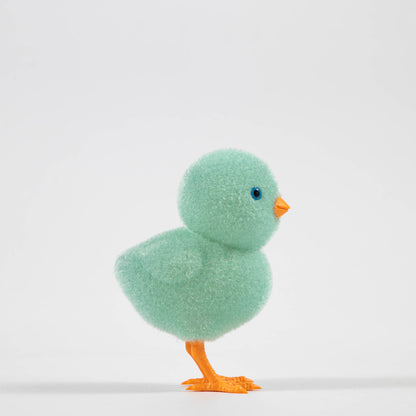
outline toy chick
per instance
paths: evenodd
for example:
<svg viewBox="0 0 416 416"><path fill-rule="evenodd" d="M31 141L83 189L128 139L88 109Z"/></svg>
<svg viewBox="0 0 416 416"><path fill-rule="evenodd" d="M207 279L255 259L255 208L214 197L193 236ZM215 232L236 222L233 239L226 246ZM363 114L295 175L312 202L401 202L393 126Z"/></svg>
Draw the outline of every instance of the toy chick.
<svg viewBox="0 0 416 416"><path fill-rule="evenodd" d="M185 341L186 350L199 367L203 378L190 379L182 383L188 385L187 390L241 393L260 388L252 380L245 377L226 377L217 374L209 363L205 351L204 342L214 340L250 320L262 309L269 296L271 288L271 271L266 257L260 250L270 238L277 228L281 217L290 208L280 195L276 182L271 172L264 162L251 154L240 150L224 149L204 155L187 170L180 186L178 200L179 212L185 226L162 233L126 251L116 260L115 273L123 291L139 313L148 323Z"/></svg>

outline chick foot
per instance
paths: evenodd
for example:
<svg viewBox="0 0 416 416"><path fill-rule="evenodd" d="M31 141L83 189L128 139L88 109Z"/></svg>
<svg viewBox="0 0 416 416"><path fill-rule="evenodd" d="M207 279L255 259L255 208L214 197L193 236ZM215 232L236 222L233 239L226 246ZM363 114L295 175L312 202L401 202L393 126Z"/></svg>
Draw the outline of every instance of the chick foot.
<svg viewBox="0 0 416 416"><path fill-rule="evenodd" d="M234 393L247 394L247 389L240 385L227 380L225 377L219 376L214 380L210 381L207 379L202 378L200 379L190 379L197 381L197 383L194 383L186 388L186 390L197 391L214 391L219 392ZM189 380L185 382L181 384L186 384Z"/></svg>
<svg viewBox="0 0 416 416"><path fill-rule="evenodd" d="M186 390L201 391L213 391L233 393L241 393L246 394L248 390L260 389L261 387L254 384L253 380L247 378L242 376L238 377L226 377L217 374L212 367L209 362L205 352L204 342L196 340L197 341L187 341L185 345L187 350L198 366L204 378L197 378L186 380L181 384L190 385Z"/></svg>
<svg viewBox="0 0 416 416"><path fill-rule="evenodd" d="M235 377L229 377L218 375L217 376L220 381L229 383L240 386L246 390L252 390L261 389L261 387L257 385L250 379L243 376ZM208 380L204 378L191 378L181 383L184 385L191 385L189 384L196 385L206 383L208 383Z"/></svg>

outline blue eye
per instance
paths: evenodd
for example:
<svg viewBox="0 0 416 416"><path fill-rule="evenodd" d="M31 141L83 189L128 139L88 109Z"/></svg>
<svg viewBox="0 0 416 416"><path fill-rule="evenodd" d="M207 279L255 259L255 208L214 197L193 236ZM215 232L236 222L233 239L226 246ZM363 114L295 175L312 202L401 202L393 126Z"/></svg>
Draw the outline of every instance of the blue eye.
<svg viewBox="0 0 416 416"><path fill-rule="evenodd" d="M262 194L261 189L257 187L253 187L251 191L251 195L253 199L258 200L261 198Z"/></svg>

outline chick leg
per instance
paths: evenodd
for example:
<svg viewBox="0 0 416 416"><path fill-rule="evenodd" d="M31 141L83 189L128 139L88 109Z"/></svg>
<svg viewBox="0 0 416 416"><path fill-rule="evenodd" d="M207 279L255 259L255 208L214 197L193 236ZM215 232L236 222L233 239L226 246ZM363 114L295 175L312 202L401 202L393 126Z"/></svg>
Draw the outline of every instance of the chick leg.
<svg viewBox="0 0 416 416"><path fill-rule="evenodd" d="M186 342L186 350L195 361L204 377L203 378L189 379L181 384L193 384L187 388L187 390L202 391L216 391L238 393L247 393L247 390L261 389L260 387L254 384L253 381L245 377L227 377L216 374L209 362L206 356L205 349L203 341L194 341L192 342Z"/></svg>

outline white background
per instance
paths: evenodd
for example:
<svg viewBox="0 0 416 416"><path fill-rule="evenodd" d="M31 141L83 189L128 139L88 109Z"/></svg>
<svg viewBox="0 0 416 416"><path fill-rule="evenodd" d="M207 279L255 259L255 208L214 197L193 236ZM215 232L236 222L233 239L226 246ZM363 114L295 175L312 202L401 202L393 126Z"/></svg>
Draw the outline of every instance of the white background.
<svg viewBox="0 0 416 416"><path fill-rule="evenodd" d="M5 414L165 414L208 414L224 412L291 415L414 415L416 411L416 350L415 181L416 9L413 1L261 1L223 0L95 1L0 1L0 180L1 198L0 235L0 411ZM274 290L266 307L256 319L206 347L214 368L222 374L250 376L265 388L248 396L184 392L179 382L198 373L182 342L145 324L121 293L111 270L119 252L158 233L181 225L176 205L177 186L186 167L205 152L226 146L253 151L269 164L291 209L265 250L274 271Z"/></svg>

